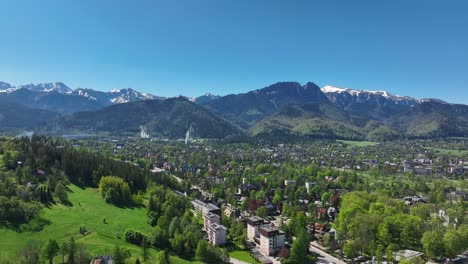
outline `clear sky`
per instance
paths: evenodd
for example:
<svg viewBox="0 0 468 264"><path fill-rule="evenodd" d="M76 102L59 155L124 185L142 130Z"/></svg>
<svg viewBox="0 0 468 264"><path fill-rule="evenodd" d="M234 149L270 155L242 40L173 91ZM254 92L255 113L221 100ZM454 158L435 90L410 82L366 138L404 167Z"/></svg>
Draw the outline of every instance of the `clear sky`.
<svg viewBox="0 0 468 264"><path fill-rule="evenodd" d="M197 96L205 93L224 94L245 92L263 87L279 81L316 82L319 86L332 85L356 89L383 90L402 95L439 98L452 102L468 104L468 0L434 1L428 0L354 1L216 0L121 1L117 0L0 0L0 80L16 84L62 81L73 88L83 87L106 91L115 88L129 87L162 96L188 95Z"/></svg>

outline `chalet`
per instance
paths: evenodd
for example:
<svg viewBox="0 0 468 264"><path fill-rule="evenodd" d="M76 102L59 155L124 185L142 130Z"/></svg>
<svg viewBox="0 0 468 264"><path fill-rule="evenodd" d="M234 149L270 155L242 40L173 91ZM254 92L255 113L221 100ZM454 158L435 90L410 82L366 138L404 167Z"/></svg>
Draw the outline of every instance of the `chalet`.
<svg viewBox="0 0 468 264"><path fill-rule="evenodd" d="M321 237L327 233L331 230L329 225L327 224L325 224L325 225L318 222L310 224L307 227L307 231L311 234L317 237Z"/></svg>
<svg viewBox="0 0 468 264"><path fill-rule="evenodd" d="M113 261L112 256L108 255L104 255L106 256L101 256L95 257L91 260L91 264L113 264Z"/></svg>
<svg viewBox="0 0 468 264"><path fill-rule="evenodd" d="M405 204L410 205L422 202L425 203L427 203L428 200L427 197L419 196L407 196L402 199L405 201Z"/></svg>
<svg viewBox="0 0 468 264"><path fill-rule="evenodd" d="M240 214L240 213L239 209L235 208L230 204L227 204L224 210L224 214L225 216L235 218L239 216Z"/></svg>

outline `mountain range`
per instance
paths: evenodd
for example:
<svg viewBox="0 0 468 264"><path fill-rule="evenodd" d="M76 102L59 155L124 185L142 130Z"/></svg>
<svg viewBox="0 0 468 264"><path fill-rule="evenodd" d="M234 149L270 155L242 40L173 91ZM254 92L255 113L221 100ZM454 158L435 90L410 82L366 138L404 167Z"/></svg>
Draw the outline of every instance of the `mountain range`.
<svg viewBox="0 0 468 264"><path fill-rule="evenodd" d="M137 135L143 126L150 135L171 138L185 137L187 130L193 137L206 138L223 138L233 136L245 136L283 138L327 138L383 140L398 138L426 138L435 137L468 136L468 105L450 104L437 99L418 99L410 97L394 95L385 91L374 91L356 90L331 86L320 87L311 82L302 85L296 82L280 82L251 92L221 96L208 94L195 98L164 98L130 89L117 89L106 92L80 88L73 90L61 82L13 87L7 83L0 82L0 129L4 130L30 128L46 133L91 132L104 132L115 134Z"/></svg>
<svg viewBox="0 0 468 264"><path fill-rule="evenodd" d="M90 89L80 88L73 90L61 82L52 83L30 84L16 87L4 82L0 82L0 99L12 101L33 108L44 109L56 112L60 114L67 114L82 111L94 111L110 105L152 99L164 99L164 98L151 95L146 93L142 93L129 88L123 89L114 89L109 92L103 92Z"/></svg>

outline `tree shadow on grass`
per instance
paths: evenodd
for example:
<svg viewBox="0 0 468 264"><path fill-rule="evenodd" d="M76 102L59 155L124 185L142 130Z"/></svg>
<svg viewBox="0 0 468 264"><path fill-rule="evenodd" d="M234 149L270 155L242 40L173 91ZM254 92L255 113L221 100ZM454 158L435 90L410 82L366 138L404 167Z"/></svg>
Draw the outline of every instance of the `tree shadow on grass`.
<svg viewBox="0 0 468 264"><path fill-rule="evenodd" d="M62 204L68 207L72 207L75 205L73 203L67 200L68 201L62 201Z"/></svg>
<svg viewBox="0 0 468 264"><path fill-rule="evenodd" d="M38 232L42 230L46 226L51 224L52 223L48 220L40 217L36 217L25 223L14 223L8 222L2 221L4 222L0 222L0 228L3 228L12 230L19 233L26 232Z"/></svg>
<svg viewBox="0 0 468 264"><path fill-rule="evenodd" d="M71 193L75 193L74 192L70 187L69 189L68 184L65 188L66 191ZM82 188L83 187L79 187L82 189L86 189L84 187Z"/></svg>
<svg viewBox="0 0 468 264"><path fill-rule="evenodd" d="M146 206L144 204L131 202L126 204L120 205L121 204L108 203L111 204L119 208L124 209L130 209L132 210L136 208L145 208Z"/></svg>

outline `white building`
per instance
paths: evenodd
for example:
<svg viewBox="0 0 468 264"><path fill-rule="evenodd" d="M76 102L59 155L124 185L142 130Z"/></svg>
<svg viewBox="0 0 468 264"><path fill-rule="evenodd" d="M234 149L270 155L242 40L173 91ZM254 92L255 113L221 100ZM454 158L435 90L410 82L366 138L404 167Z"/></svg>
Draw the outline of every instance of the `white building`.
<svg viewBox="0 0 468 264"><path fill-rule="evenodd" d="M273 255L274 254L278 252L280 248L284 246L285 238L285 233L278 229L274 227L266 226L262 226L259 228L260 238L260 251L267 256Z"/></svg>
<svg viewBox="0 0 468 264"><path fill-rule="evenodd" d="M204 215L204 229L207 233L209 229L209 227L213 224L220 224L220 216L217 215L212 213L207 213L209 214Z"/></svg>
<svg viewBox="0 0 468 264"><path fill-rule="evenodd" d="M267 256L273 255L278 252L280 248L284 246L285 240L285 233L279 230L278 228L267 225L265 225L265 221L261 218L257 216L254 216L247 219L247 236L248 240L255 242L259 247L260 251Z"/></svg>
<svg viewBox="0 0 468 264"><path fill-rule="evenodd" d="M259 234L259 227L263 225L264 225L264 220L261 218L257 216L253 216L247 219L247 236L248 240L253 241L259 243L254 239L257 238L258 240Z"/></svg>
<svg viewBox="0 0 468 264"><path fill-rule="evenodd" d="M221 213L221 212L220 208L210 203L205 203L199 200L195 199L196 200L191 201L193 207L195 211L202 214L202 216L204 216L209 213L212 213L220 215Z"/></svg>
<svg viewBox="0 0 468 264"><path fill-rule="evenodd" d="M220 216L216 214L211 212L207 212L207 213L203 215L204 221L204 225L203 230L206 231L208 239L209 242L214 245L221 245L226 244L227 230L225 227L220 224ZM205 208L204 206L202 209Z"/></svg>
<svg viewBox="0 0 468 264"><path fill-rule="evenodd" d="M209 227L207 231L208 239L211 244L216 245L222 245L226 244L227 230L223 225L219 225L219 224L214 223L209 226Z"/></svg>

